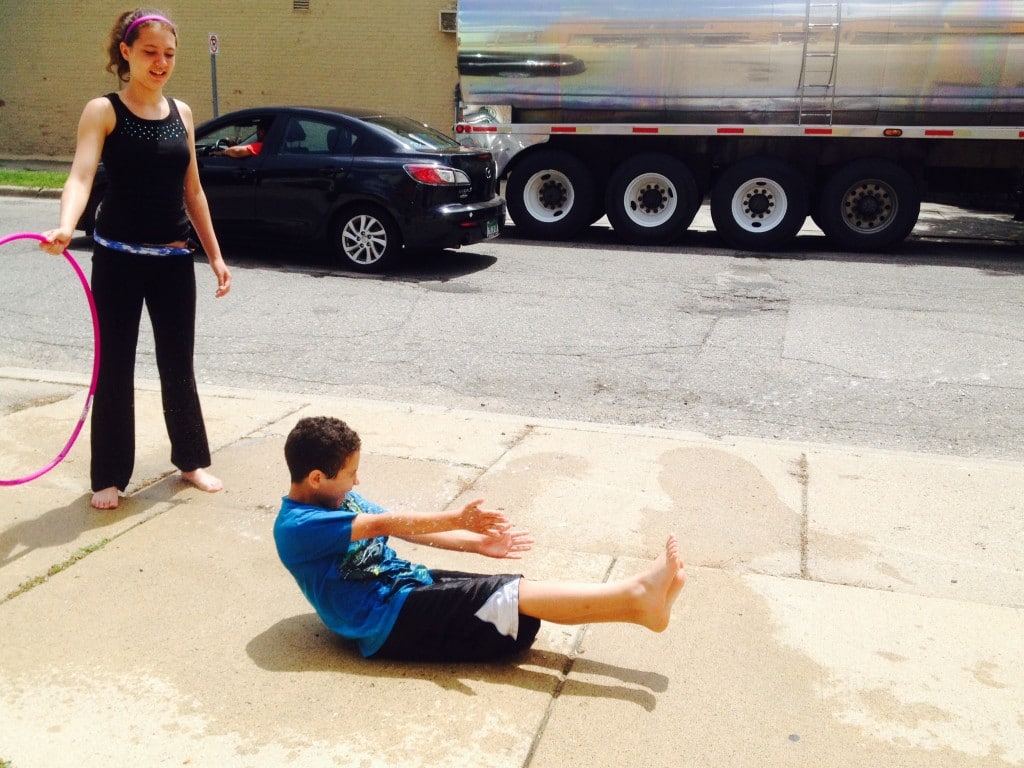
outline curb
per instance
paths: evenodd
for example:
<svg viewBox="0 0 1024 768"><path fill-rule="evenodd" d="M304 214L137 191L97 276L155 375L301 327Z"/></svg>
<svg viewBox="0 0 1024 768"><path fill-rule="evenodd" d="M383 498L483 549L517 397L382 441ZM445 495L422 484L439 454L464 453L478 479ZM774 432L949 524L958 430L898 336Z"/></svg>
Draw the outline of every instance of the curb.
<svg viewBox="0 0 1024 768"><path fill-rule="evenodd" d="M15 197L54 199L59 199L62 193L62 189L21 187L8 185L0 185L0 195Z"/></svg>

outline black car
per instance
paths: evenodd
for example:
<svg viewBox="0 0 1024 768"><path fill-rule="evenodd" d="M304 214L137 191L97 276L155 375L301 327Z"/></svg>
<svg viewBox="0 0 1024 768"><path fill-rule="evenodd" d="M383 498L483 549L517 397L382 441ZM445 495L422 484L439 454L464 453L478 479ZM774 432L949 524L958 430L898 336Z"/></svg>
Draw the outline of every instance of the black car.
<svg viewBox="0 0 1024 768"><path fill-rule="evenodd" d="M342 265L361 272L382 271L393 265L403 249L455 248L498 236L504 222L505 204L499 195L494 161L489 152L465 148L447 136L410 118L360 110L269 106L232 112L196 126L196 138L199 172L217 231L227 237L237 234L259 238L279 237L293 243L326 243ZM91 232L96 207L105 184L101 168L80 228ZM259 152L242 150L251 143Z"/></svg>

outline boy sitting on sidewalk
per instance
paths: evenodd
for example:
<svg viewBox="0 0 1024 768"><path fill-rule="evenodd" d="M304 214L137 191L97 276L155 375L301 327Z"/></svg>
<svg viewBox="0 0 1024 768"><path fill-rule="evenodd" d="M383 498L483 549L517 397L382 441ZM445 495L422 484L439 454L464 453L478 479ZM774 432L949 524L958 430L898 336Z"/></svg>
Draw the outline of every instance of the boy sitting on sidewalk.
<svg viewBox="0 0 1024 768"><path fill-rule="evenodd" d="M498 558L519 559L534 543L528 532L514 530L505 513L483 509L479 498L460 509L433 513L388 512L352 491L357 484L361 442L357 434L340 419L322 416L301 419L286 439L285 454L292 482L275 523L274 536L279 556L327 627L344 637L356 640L363 656L420 661L482 661L520 652L531 645L543 620L561 624L631 622L661 633L668 626L671 609L687 577L674 535L668 538L664 552L637 576L598 584L528 580L517 574L482 575L436 570L400 559L387 543L390 536L415 543Z"/></svg>

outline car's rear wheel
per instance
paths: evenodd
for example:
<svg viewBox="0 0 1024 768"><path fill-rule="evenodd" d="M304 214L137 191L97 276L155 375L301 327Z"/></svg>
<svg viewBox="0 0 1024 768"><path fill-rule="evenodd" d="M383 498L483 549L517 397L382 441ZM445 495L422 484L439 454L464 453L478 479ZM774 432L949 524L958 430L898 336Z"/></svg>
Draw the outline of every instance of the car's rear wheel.
<svg viewBox="0 0 1024 768"><path fill-rule="evenodd" d="M373 273L380 272L390 268L398 261L402 246L399 230L391 217L381 208L371 205L359 205L347 209L340 214L333 229L332 249L341 266L358 272Z"/></svg>

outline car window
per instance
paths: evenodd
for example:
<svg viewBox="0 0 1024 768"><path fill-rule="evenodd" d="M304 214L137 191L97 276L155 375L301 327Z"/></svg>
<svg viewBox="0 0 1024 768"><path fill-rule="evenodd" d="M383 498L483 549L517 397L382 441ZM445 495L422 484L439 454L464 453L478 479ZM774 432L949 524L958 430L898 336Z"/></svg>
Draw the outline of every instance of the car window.
<svg viewBox="0 0 1024 768"><path fill-rule="evenodd" d="M313 119L292 117L288 122L281 154L351 154L355 136L346 128L336 124Z"/></svg>
<svg viewBox="0 0 1024 768"><path fill-rule="evenodd" d="M389 116L366 118L365 122L370 123L384 129L394 136L404 146L411 149L445 150L460 146L455 140L435 129L409 118Z"/></svg>
<svg viewBox="0 0 1024 768"><path fill-rule="evenodd" d="M205 151L213 148L221 141L223 146L232 146L256 141L256 122L250 120L240 123L235 123L219 126L216 130L197 136L196 141L197 152L201 154Z"/></svg>

